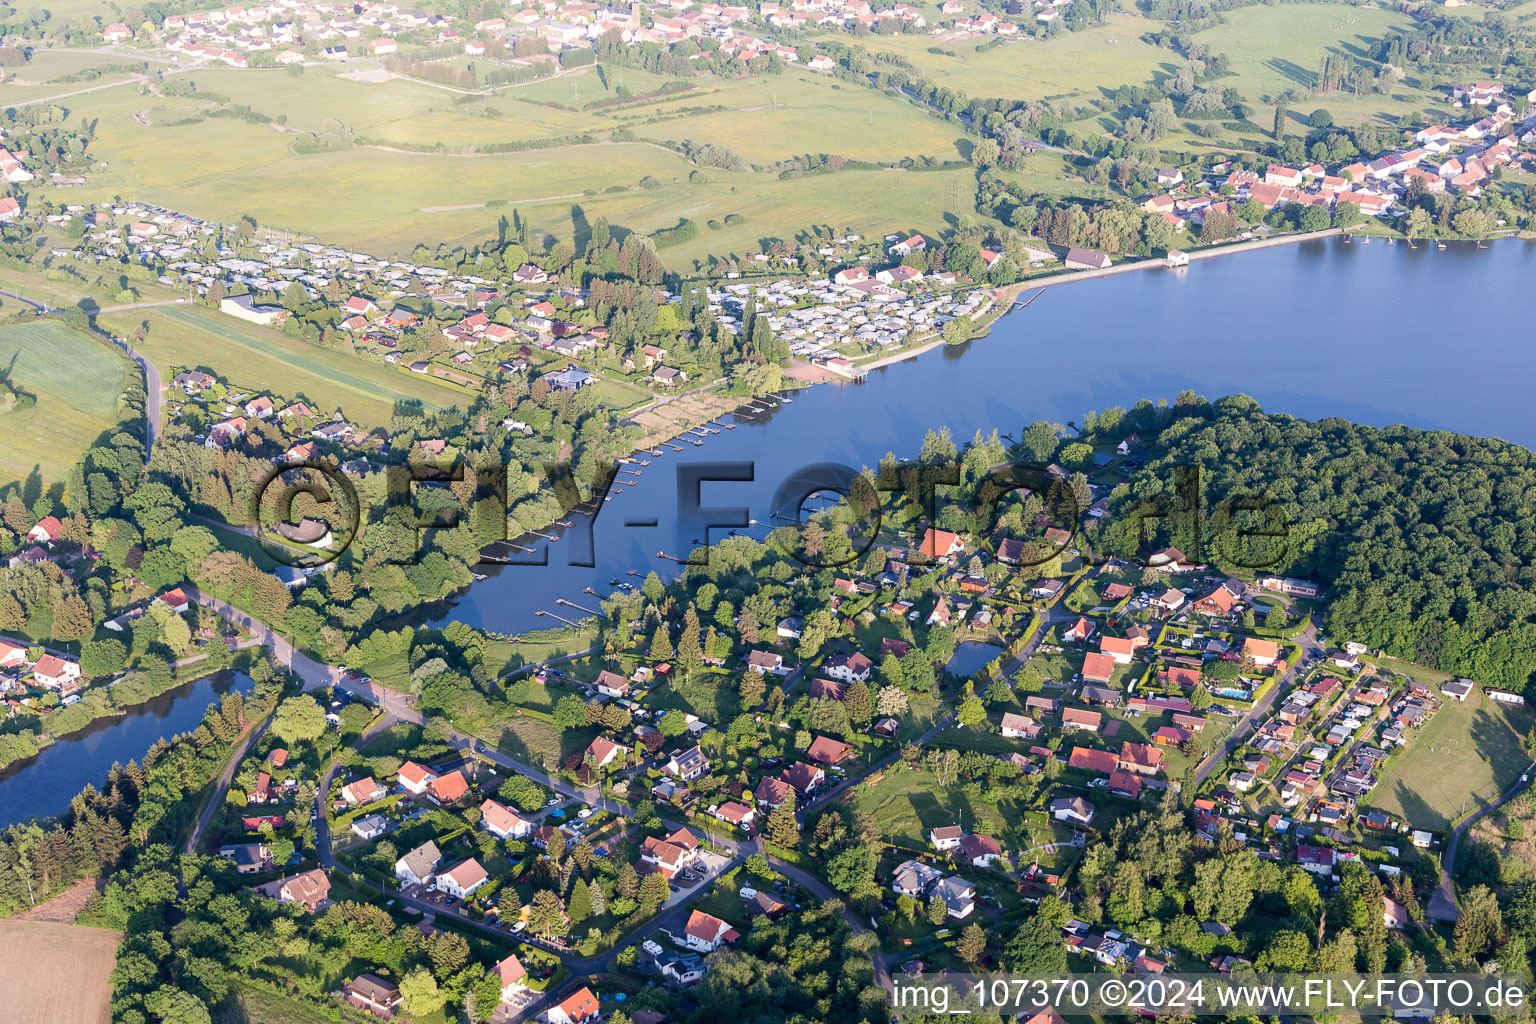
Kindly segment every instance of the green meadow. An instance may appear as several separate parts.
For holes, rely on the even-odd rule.
[[[102,343],[53,319],[0,327],[0,377],[13,390],[36,397],[35,406],[0,412],[0,481],[21,480],[36,470],[45,481],[63,481],[83,451],[118,422],[119,400],[129,372],[129,361]]]

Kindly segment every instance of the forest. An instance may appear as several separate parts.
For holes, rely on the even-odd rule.
[[[1529,516],[1536,504],[1536,455],[1511,442],[1396,426],[1376,429],[1331,417],[1310,422],[1286,415],[1265,413],[1251,398],[1240,396],[1181,405],[1146,452],[1144,464],[1114,492],[1104,534],[1124,552],[1141,545],[1137,507],[1173,496],[1176,466],[1199,468],[1203,515],[1172,521],[1168,540],[1193,559],[1199,543],[1191,532],[1196,521],[1204,528],[1205,557],[1229,569],[1235,554],[1220,532],[1234,528],[1280,530],[1267,571],[1316,579],[1328,587],[1327,632],[1339,640],[1357,640],[1389,654],[1519,692],[1526,688],[1536,667],[1536,537]],[[1243,514],[1225,518],[1221,503],[1238,496],[1261,497],[1272,503],[1266,526],[1241,526]],[[1113,427],[1122,435],[1130,424]]]

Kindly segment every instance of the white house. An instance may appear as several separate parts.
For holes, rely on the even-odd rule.
[[[484,868],[473,857],[461,863],[449,871],[437,876],[434,885],[438,890],[456,898],[465,899],[489,881],[489,876]]]
[[[690,950],[702,953],[709,953],[714,951],[721,945],[732,941],[739,936],[728,923],[716,917],[698,910],[693,910],[682,932],[668,932],[669,936],[680,945]]]
[[[398,859],[394,868],[396,878],[409,884],[426,885],[432,878],[442,855],[433,841],[428,841]]]
[[[481,806],[482,824],[488,832],[502,840],[513,839],[520,840],[532,834],[535,829],[534,824],[495,800],[487,799]]]

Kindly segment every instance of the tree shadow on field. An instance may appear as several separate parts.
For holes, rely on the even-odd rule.
[[[1316,86],[1316,74],[1292,61],[1276,58],[1265,61],[1266,66],[1279,73],[1287,79],[1301,85],[1311,88]]]

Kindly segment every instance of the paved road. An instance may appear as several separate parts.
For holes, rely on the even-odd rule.
[[[1197,770],[1193,788],[1196,792],[1217,767],[1244,742],[1249,734],[1266,719],[1270,710],[1283,693],[1289,692],[1302,660],[1322,658],[1324,651],[1315,641],[1316,623],[1310,620],[1303,632],[1294,639],[1301,649],[1295,660],[1284,675],[1272,685],[1267,694],[1253,707],[1219,747],[1207,754]]]
[[[1536,760],[1522,774],[1519,779],[1493,802],[1477,810],[1453,830],[1445,847],[1439,884],[1426,907],[1426,912],[1429,919],[1454,922],[1459,919],[1460,912],[1451,875],[1455,862],[1458,844],[1463,833],[1484,816],[1503,805],[1526,788],[1536,768]]]
[[[259,739],[270,725],[273,716],[269,715],[266,720],[248,730],[244,739],[231,754],[214,792],[206,803],[184,848],[184,852],[189,855],[195,853],[215,811],[223,805],[225,794],[237,769],[249,750]]]

